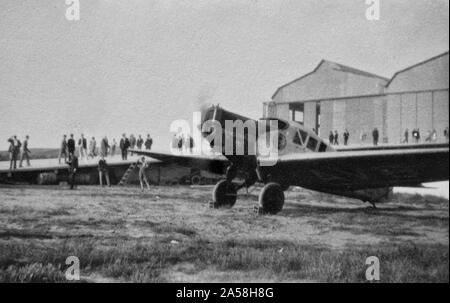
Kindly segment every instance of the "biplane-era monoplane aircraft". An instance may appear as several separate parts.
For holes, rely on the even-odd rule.
[[[140,150],[132,150],[138,154],[148,156],[163,161],[224,174],[225,178],[217,183],[213,191],[213,201],[215,205],[232,207],[236,203],[238,189],[251,186],[257,182],[265,184],[259,195],[259,205],[263,212],[273,214],[281,212],[284,202],[284,192],[290,186],[297,186],[316,191],[360,199],[373,204],[387,201],[393,187],[415,187],[427,182],[449,180],[449,144],[423,144],[417,145],[372,147],[341,150],[336,150],[312,131],[295,122],[276,118],[268,118],[257,121],[228,111],[218,106],[213,105],[203,110],[201,119],[202,137],[209,139],[212,131],[203,128],[206,122],[214,122],[224,129],[221,142],[218,144],[221,154],[214,156],[187,154],[162,153]],[[276,131],[276,159],[269,165],[265,165],[267,158],[259,153],[257,144],[263,136],[269,140],[270,132]],[[229,131],[226,126],[227,121],[235,122],[240,120],[244,123],[250,121],[257,125],[265,122],[264,131],[260,131],[254,136],[249,132],[239,135],[235,130]],[[231,139],[233,143],[232,153],[226,151],[226,142]],[[237,153],[236,147],[242,145],[247,146],[244,153]],[[267,127],[269,120],[276,123],[276,127]],[[220,140],[214,139],[209,144],[216,144]]]

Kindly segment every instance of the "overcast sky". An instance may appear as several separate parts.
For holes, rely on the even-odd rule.
[[[259,0],[221,1],[81,0],[80,20],[71,22],[65,19],[66,5],[64,0],[0,0],[0,150],[8,149],[6,139],[13,134],[31,136],[30,147],[57,147],[63,133],[73,132],[77,137],[82,132],[87,135],[119,137],[121,133],[151,133],[158,149],[167,149],[170,139],[169,126],[174,119],[190,119],[200,100],[221,104],[226,108],[254,118],[262,116],[262,102],[269,100],[277,87],[313,69],[321,59],[327,59],[388,77],[398,70],[448,50],[449,38],[449,1],[431,0],[381,0],[380,21],[368,21],[365,16],[367,6],[364,0],[315,0],[305,1]]]

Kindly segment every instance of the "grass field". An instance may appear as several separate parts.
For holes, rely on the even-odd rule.
[[[152,187],[151,191],[142,193],[135,187],[119,187],[105,188],[81,186],[75,192],[56,186],[43,187],[33,186],[10,187],[4,185],[0,190],[0,282],[52,281],[65,282],[65,261],[68,256],[77,256],[80,260],[81,280],[91,282],[355,282],[365,282],[366,258],[374,255],[380,259],[380,282],[449,282],[449,211],[447,199],[427,196],[396,194],[392,203],[380,205],[376,210],[358,201],[302,190],[287,191],[284,211],[275,216],[257,216],[251,211],[257,203],[257,189],[249,195],[242,193],[233,209],[210,209],[207,204],[211,195],[211,187]]]

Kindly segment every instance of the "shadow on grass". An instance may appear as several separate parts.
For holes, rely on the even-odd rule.
[[[449,218],[433,215],[408,215],[407,212],[418,211],[425,211],[422,209],[418,209],[414,207],[407,207],[403,206],[388,208],[382,208],[380,207],[375,209],[369,205],[355,208],[336,207],[315,205],[310,205],[295,203],[291,203],[287,202],[283,211],[278,215],[289,217],[295,217],[314,216],[323,217],[327,215],[344,214],[356,214],[368,216],[379,216],[420,221],[435,220],[449,223]]]
[[[421,233],[416,231],[414,227],[421,226],[441,229],[448,228],[449,223],[448,212],[446,218],[445,215],[417,214],[417,213],[425,210],[419,208],[404,206],[385,208],[360,207],[354,208],[336,207],[328,206],[287,203],[287,207],[279,215],[291,218],[300,217],[309,218],[308,222],[319,229],[330,231],[346,231],[357,235],[368,234],[391,237],[400,236],[421,236]]]

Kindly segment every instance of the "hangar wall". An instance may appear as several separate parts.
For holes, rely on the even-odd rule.
[[[308,102],[304,104],[304,125],[309,128],[311,129],[315,129],[317,125],[316,117],[317,111],[317,102]]]
[[[387,94],[387,108],[389,113],[387,117],[388,133],[389,143],[401,143],[405,130],[411,131],[417,127],[420,131],[422,139],[424,139],[428,131],[436,130],[438,142],[444,142],[443,132],[445,128],[449,126],[449,94],[448,89],[430,91],[407,93]]]
[[[411,133],[414,128],[419,128],[423,140],[429,131],[436,130],[438,134],[438,141],[442,142],[446,140],[443,135],[444,130],[449,124],[449,53],[447,52],[397,72],[390,80],[379,76],[339,64],[323,60],[319,64],[313,71],[278,88],[273,96],[269,106],[265,103],[263,115],[277,117],[292,120],[298,116],[303,117],[302,124],[311,129],[319,127],[319,135],[326,140],[330,131],[337,130],[341,135],[347,129],[350,133],[349,144],[372,144],[372,131],[376,126],[380,133],[380,140],[385,143],[398,144],[403,140],[403,135],[406,129]],[[302,107],[303,115],[295,115],[291,112]]]

